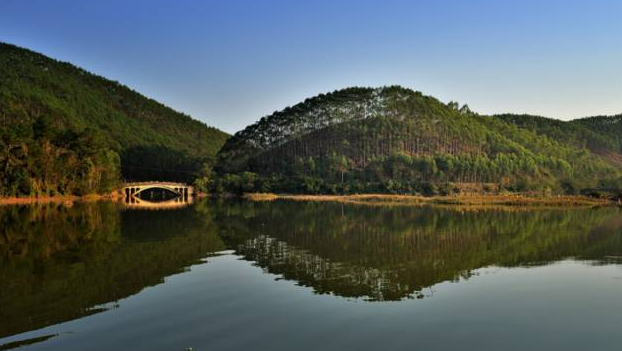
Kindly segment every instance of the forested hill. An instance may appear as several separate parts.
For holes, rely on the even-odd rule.
[[[467,184],[478,185],[480,189],[496,189],[514,191],[538,191],[575,193],[584,188],[619,185],[621,175],[619,134],[612,130],[612,125],[620,125],[620,117],[600,117],[567,123],[530,116],[483,116],[453,102],[446,104],[430,96],[397,86],[378,88],[350,88],[320,95],[266,117],[230,138],[219,153],[216,171],[220,176],[213,184],[215,190],[256,191],[277,191],[315,193],[380,192],[403,193],[450,193]]]
[[[0,43],[0,147],[3,151],[0,157],[0,196],[38,194],[74,194],[107,191],[120,179],[119,172],[127,180],[140,180],[144,179],[190,181],[208,164],[212,163],[216,154],[227,138],[227,134],[143,96],[121,84],[90,73],[69,63],[60,62],[37,53],[8,44]]]
[[[529,115],[522,115],[504,114],[495,116],[520,127],[551,138],[557,140],[583,148],[587,148],[592,152],[603,157],[612,163],[618,166],[622,166],[622,115],[610,116],[602,116],[583,118],[570,121],[564,121],[537,116]]]
[[[581,125],[611,140],[617,148],[618,152],[622,153],[622,114],[612,116],[597,116],[578,119],[571,122],[573,124]]]

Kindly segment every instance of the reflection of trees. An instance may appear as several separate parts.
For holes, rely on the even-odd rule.
[[[374,300],[394,299],[394,295],[406,296],[411,293],[409,286],[389,286],[391,282],[390,271],[335,262],[310,253],[304,250],[289,246],[286,242],[277,240],[269,236],[261,235],[252,239],[248,239],[242,244],[238,246],[238,252],[273,274],[281,274],[287,279],[294,280],[304,286],[313,286],[317,293],[336,293],[342,296],[351,297],[365,296]]]
[[[468,277],[474,269],[491,265],[512,266],[541,264],[570,257],[601,261],[606,256],[619,255],[622,251],[622,217],[619,209],[609,208],[584,210],[578,209],[523,211],[514,212],[493,210],[464,212],[428,207],[389,207],[348,205],[325,203],[292,203],[279,201],[268,203],[246,203],[225,205],[220,208],[218,219],[221,235],[228,244],[238,247],[239,253],[269,271],[314,288],[317,293],[330,293],[351,297],[365,297],[372,300],[396,300],[417,295],[424,288],[445,281],[454,281],[462,277]]]
[[[474,269],[491,265],[511,266],[539,264],[569,257],[592,260],[600,264],[615,259],[622,253],[622,217],[619,209],[563,210],[462,212],[424,207],[393,207],[346,205],[327,203],[294,203],[277,201],[270,203],[236,202],[198,203],[193,206],[173,211],[123,211],[112,203],[79,203],[70,207],[53,204],[46,205],[0,207],[0,322],[0,337],[39,328],[101,311],[103,305],[137,293],[143,288],[161,283],[165,277],[182,271],[211,252],[224,250],[225,244],[266,270],[311,287],[318,293],[331,293],[347,297],[363,297],[370,300],[395,300],[419,296],[424,288],[442,282],[469,276]]]
[[[205,206],[199,206],[173,211],[120,211],[114,203],[79,203],[70,208],[59,205],[0,207],[0,282],[0,320],[10,323],[0,323],[0,337],[14,334],[69,320],[103,310],[94,307],[132,295],[147,287],[162,283],[165,277],[182,271],[187,267],[205,257],[208,253],[224,249],[223,243],[216,235]]]

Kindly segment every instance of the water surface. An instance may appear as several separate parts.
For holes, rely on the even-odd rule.
[[[159,211],[132,209],[110,202],[0,207],[0,349],[97,350],[125,349],[140,350],[229,350],[248,349],[287,350],[423,349],[428,350],[615,350],[622,344],[622,210],[612,207],[594,209],[478,210],[433,207],[348,205],[335,203],[200,201],[189,206]]]

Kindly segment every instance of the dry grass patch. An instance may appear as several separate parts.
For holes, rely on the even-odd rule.
[[[283,194],[261,193],[255,193],[251,194],[246,194],[244,198],[254,201],[271,201],[279,199],[285,200],[298,201],[333,202],[386,205],[397,204],[404,204],[419,205],[423,204],[446,205],[475,206],[481,207],[486,206],[543,206],[547,207],[568,206],[598,206],[611,204],[609,200],[592,198],[581,196],[553,196],[547,197],[529,196],[517,194],[491,195],[465,195],[425,197],[421,196],[409,195],[371,194],[341,195],[299,195]]]

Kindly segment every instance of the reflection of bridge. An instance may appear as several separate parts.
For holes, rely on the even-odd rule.
[[[126,183],[123,188],[123,191],[125,195],[125,205],[131,208],[154,209],[166,209],[182,207],[192,203],[193,198],[194,188],[183,183],[163,182],[153,181],[155,182],[142,182]],[[156,189],[169,192],[175,195],[172,199],[161,201],[152,201],[140,198],[140,194],[145,191]]]
[[[186,198],[193,195],[194,191],[193,187],[182,183],[166,182],[162,182],[154,181],[152,182],[140,182],[126,183],[123,188],[123,191],[127,199],[128,198],[133,197],[146,190],[153,189],[161,189],[169,191],[181,197],[185,197]]]
[[[141,199],[136,197],[131,197],[125,201],[125,206],[129,208],[146,209],[152,210],[169,209],[178,208],[186,206],[193,203],[193,197],[188,197],[179,196],[172,199],[165,201],[154,202],[146,200]]]

